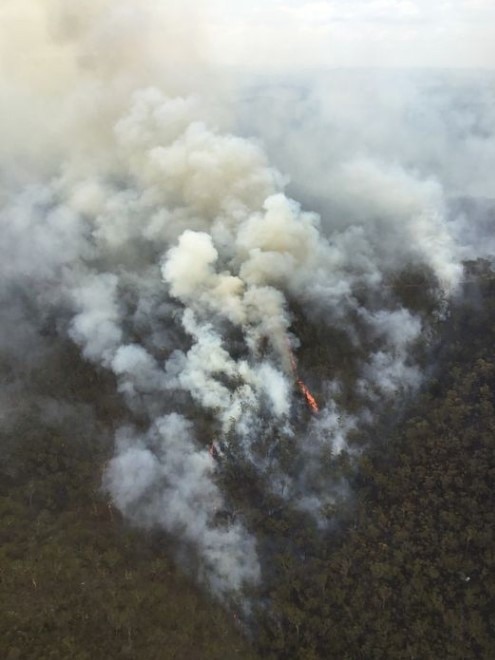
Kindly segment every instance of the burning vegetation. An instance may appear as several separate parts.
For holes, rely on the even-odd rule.
[[[491,172],[493,102],[488,92],[479,95],[479,116],[458,108],[456,87],[448,122],[443,97],[421,139],[451,122],[423,159],[408,137],[400,157],[391,158],[388,132],[381,130],[342,152],[314,144],[298,189],[267,157],[282,153],[244,135],[260,134],[273,146],[277,121],[266,121],[258,133],[243,125],[244,108],[233,108],[232,99],[245,96],[247,105],[266,93],[257,85],[228,90],[202,67],[187,36],[194,7],[148,0],[49,2],[46,12],[32,0],[22,0],[30,18],[0,29],[4,42],[0,91],[6,129],[1,123],[0,186],[2,237],[0,248],[1,353],[4,448],[9,462],[0,481],[13,571],[5,570],[13,590],[49,599],[40,619],[30,619],[30,631],[59,630],[49,592],[64,565],[56,517],[70,503],[66,524],[75,528],[74,547],[87,536],[77,528],[77,511],[84,509],[94,525],[128,524],[168,552],[199,586],[260,636],[264,657],[321,657],[331,647],[339,657],[427,657],[431,652],[421,644],[399,643],[387,624],[394,616],[397,633],[421,610],[453,631],[454,641],[490,658],[482,605],[470,620],[465,607],[483,585],[493,564],[486,535],[473,527],[477,509],[489,500],[490,488],[481,486],[465,496],[473,510],[461,550],[456,544],[460,530],[450,495],[438,518],[449,532],[426,539],[415,501],[428,513],[428,499],[417,495],[437,487],[466,495],[456,461],[451,473],[441,471],[447,448],[441,430],[466,422],[467,434],[456,448],[470,447],[472,478],[491,473],[489,429],[478,420],[493,419],[489,394],[494,376],[489,354],[479,348],[467,382],[455,374],[438,384],[441,423],[422,400],[442,338],[453,352],[472,339],[457,328],[457,344],[449,344],[445,321],[462,298],[465,260],[493,253],[484,210],[479,234],[454,198],[465,179],[465,190],[490,192],[474,152],[482,139],[485,169]],[[126,638],[117,655],[146,657],[132,640],[147,642],[130,620],[129,609],[158,610],[152,588],[137,590],[129,608],[111,594],[106,612],[114,636]],[[391,463],[415,496],[403,498],[399,477],[386,477],[374,450],[413,401],[421,401],[424,420],[409,431],[415,443],[409,456],[399,433]],[[306,153],[305,137],[327,133],[304,123],[320,105],[294,85],[299,115],[287,118],[297,155]],[[33,562],[23,563],[32,521],[46,552],[40,560],[56,577],[45,585]],[[20,657],[18,646],[29,633],[19,624],[24,603],[13,598],[7,658]],[[88,609],[100,586],[75,559],[67,584],[79,584]],[[390,123],[408,136],[425,114],[407,100]],[[76,472],[68,447],[73,423],[78,426],[76,456],[85,476],[74,496],[70,476]],[[85,637],[60,634],[66,657],[89,657],[95,650],[78,652]],[[360,639],[374,625],[367,613],[391,613],[371,647]],[[332,134],[335,144],[352,144],[360,121]],[[32,66],[22,57],[20,80],[14,72],[18,48],[30,54],[31,39],[36,47]],[[11,522],[22,519],[22,552],[11,546]],[[435,472],[427,475],[419,437],[427,437]],[[449,583],[449,608],[440,588],[426,599],[427,585],[437,580]],[[141,567],[148,585],[163,579],[165,570]],[[334,82],[335,99],[345,99],[351,90],[347,80]],[[353,113],[341,112],[326,123],[330,127],[353,120]],[[385,513],[376,505],[366,528],[367,500],[391,505]],[[102,443],[97,466],[89,458],[95,439]],[[432,547],[442,549],[441,569],[429,559]],[[354,526],[357,519],[367,533],[338,536]],[[119,544],[111,544],[104,562],[111,567]],[[354,617],[353,594],[359,592],[361,615]],[[324,152],[326,158],[314,172],[312,157]],[[453,153],[463,153],[467,165],[452,164]],[[400,621],[400,602],[408,602],[408,617]],[[337,643],[343,621],[348,647]],[[442,144],[454,145],[440,164]],[[335,104],[323,98],[320,106],[330,112]],[[183,646],[176,656],[191,657],[192,650]],[[360,587],[368,556],[374,558]],[[423,542],[417,562],[412,547]],[[477,564],[470,561],[469,548],[475,548]],[[236,657],[221,650],[211,657]],[[475,322],[466,314],[458,326]],[[438,657],[444,640],[434,640]],[[300,190],[306,205],[292,198]],[[74,364],[82,378],[72,381]],[[422,632],[427,621],[410,628]],[[95,550],[86,562],[99,561]],[[449,552],[454,545],[462,563]],[[376,130],[376,112],[368,123]]]
[[[303,381],[298,375],[296,358],[290,346],[289,342],[287,342],[287,349],[289,356],[289,360],[291,368],[295,381],[309,408],[313,413],[319,413],[319,408],[315,398],[312,394],[309,389]]]

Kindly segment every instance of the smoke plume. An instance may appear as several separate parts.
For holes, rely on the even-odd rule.
[[[112,373],[131,420],[116,432],[114,454],[103,481],[117,507],[137,525],[162,528],[177,539],[185,557],[190,551],[198,556],[198,578],[222,597],[259,581],[262,571],[254,532],[242,515],[220,517],[230,506],[220,478],[225,463],[234,459],[258,473],[268,491],[308,512],[319,525],[325,525],[325,508],[346,484],[321,482],[320,457],[353,450],[349,433],[370,422],[379,408],[415,391],[423,380],[416,349],[428,337],[429,320],[392,287],[406,269],[425,269],[438,320],[445,312],[444,301],[456,293],[463,275],[462,260],[479,252],[473,230],[469,247],[461,242],[470,231],[463,213],[453,213],[453,191],[466,195],[485,188],[485,180],[470,173],[462,190],[456,187],[473,160],[474,137],[463,141],[461,164],[444,158],[441,143],[449,136],[437,132],[426,156],[404,134],[399,106],[388,129],[384,107],[377,107],[373,119],[345,115],[346,98],[338,80],[333,90],[298,101],[300,123],[292,127],[291,108],[250,99],[232,107],[232,94],[207,70],[202,54],[201,17],[187,7],[146,2],[48,2],[46,11],[28,0],[6,3],[1,94],[3,154],[0,158],[1,258],[4,352],[23,354],[21,345],[42,346],[41,330],[49,322],[61,338],[71,338],[85,359]],[[325,376],[317,382],[304,364],[304,347],[296,329],[301,322],[318,326],[331,355],[333,337],[341,332],[360,360],[350,366],[352,377],[343,377],[341,365],[327,364]],[[276,448],[289,441],[299,453],[302,467],[296,476],[279,458]],[[316,387],[319,411],[315,415],[302,402],[299,378]],[[21,52],[21,44],[36,51],[36,62],[27,55],[14,75],[14,53]],[[233,127],[263,138],[278,167],[271,165],[261,141],[232,134]],[[290,196],[292,192],[317,208],[319,213],[307,211]],[[486,146],[483,155],[488,164],[495,152]],[[351,390],[354,404],[346,406],[344,392]],[[293,179],[291,185],[282,171],[285,165]],[[401,146],[390,143],[395,130]],[[352,129],[367,124],[357,137]],[[434,112],[425,125],[435,124]]]

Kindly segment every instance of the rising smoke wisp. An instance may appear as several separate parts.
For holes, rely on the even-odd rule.
[[[17,119],[5,121],[5,155],[0,163],[2,238],[2,301],[11,327],[20,315],[19,290],[39,309],[38,318],[53,317],[58,333],[73,340],[86,359],[112,372],[135,423],[117,430],[114,455],[103,480],[117,507],[138,525],[161,527],[199,554],[199,578],[222,596],[259,581],[261,569],[254,536],[240,517],[220,523],[217,518],[227,499],[216,478],[223,467],[217,456],[233,451],[261,475],[270,470],[265,487],[305,509],[322,524],[324,507],[332,498],[333,488],[313,478],[320,453],[345,450],[349,432],[370,419],[377,404],[418,388],[422,378],[411,352],[425,332],[425,319],[385,292],[390,276],[408,265],[428,268],[440,299],[454,294],[461,280],[464,251],[457,239],[458,225],[450,221],[444,185],[428,173],[365,155],[334,159],[330,191],[333,207],[327,215],[307,212],[287,194],[287,180],[269,161],[261,144],[216,127],[235,123],[228,101],[221,111],[222,89],[207,85],[199,53],[189,48],[197,39],[185,10],[157,10],[154,2],[107,2],[50,3],[46,14],[29,2],[20,3],[32,18],[25,35],[45,57],[39,71],[28,66],[14,78],[6,66],[1,89],[3,113]],[[304,413],[304,432],[298,429],[298,389],[293,357],[300,343],[292,328],[294,304],[330,328],[343,329],[364,353],[354,385],[362,409],[350,413],[340,404],[338,378],[320,384],[317,416]],[[305,464],[297,479],[259,449],[259,438],[275,427],[278,441],[293,439]],[[207,427],[200,422],[206,414],[213,422]],[[34,102],[38,113],[29,117]],[[303,131],[295,139],[307,140]]]

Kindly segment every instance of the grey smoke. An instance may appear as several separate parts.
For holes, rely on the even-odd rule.
[[[228,508],[228,496],[219,485],[220,464],[207,449],[213,442],[218,452],[234,452],[266,478],[267,488],[307,511],[324,525],[324,508],[347,489],[344,483],[322,483],[318,472],[321,455],[349,450],[348,434],[373,417],[374,407],[414,391],[423,379],[412,352],[424,333],[426,321],[387,295],[387,281],[407,266],[427,267],[433,276],[439,298],[454,295],[461,281],[466,250],[458,237],[469,235],[465,218],[451,216],[453,194],[486,190],[485,169],[478,180],[470,168],[481,139],[483,163],[491,164],[493,137],[458,139],[462,162],[454,166],[446,156],[452,135],[445,129],[424,152],[408,136],[402,122],[413,88],[397,90],[394,104],[384,90],[369,116],[340,78],[327,93],[315,82],[314,96],[298,98],[298,124],[291,126],[291,109],[256,101],[249,129],[264,139],[277,164],[292,175],[293,184],[270,162],[261,143],[226,131],[228,123],[247,132],[243,103],[232,110],[230,93],[221,111],[223,88],[207,87],[200,57],[174,39],[163,47],[157,26],[174,23],[181,34],[189,34],[190,20],[177,7],[160,13],[152,2],[50,4],[49,32],[32,2],[37,48],[47,53],[47,66],[41,77],[26,69],[16,82],[8,70],[1,91],[2,104],[26,119],[25,104],[39,98],[40,120],[15,129],[16,137],[7,141],[17,167],[11,172],[7,160],[1,162],[2,294],[10,328],[16,315],[14,288],[21,289],[39,310],[34,329],[45,314],[55,316],[57,331],[77,343],[84,358],[112,372],[130,411],[140,422],[119,430],[104,482],[117,506],[137,525],[162,528],[200,556],[199,577],[221,596],[258,582],[261,572],[255,538],[241,517],[221,523],[217,515]],[[332,375],[322,386],[321,414],[309,421],[303,438],[296,434],[297,401],[291,355],[300,345],[292,330],[294,300],[310,319],[345,331],[356,346],[366,351],[354,388],[364,403],[360,414],[349,414],[340,402],[341,383]],[[261,455],[257,443],[267,430],[276,427],[282,440],[295,438],[305,466],[296,480],[274,458]],[[434,110],[424,119],[413,117],[426,145],[438,118]],[[321,213],[307,211],[288,194],[290,189],[315,202]],[[188,75],[177,76],[167,62],[179,62]],[[205,412],[214,420],[210,429],[197,422]],[[58,130],[53,125],[53,108],[59,108]]]
[[[200,450],[194,440],[193,425],[182,417],[174,413],[154,420],[152,427],[144,436],[133,433],[131,429],[123,429],[117,434],[116,455],[109,467],[106,478],[108,486],[121,510],[139,524],[153,526],[158,524],[196,547],[205,562],[199,576],[205,578],[217,593],[223,593],[241,588],[244,582],[256,582],[260,576],[254,540],[248,536],[240,524],[234,523],[225,528],[214,525],[215,514],[221,510],[224,500],[213,480],[215,468],[214,460],[206,449]]]

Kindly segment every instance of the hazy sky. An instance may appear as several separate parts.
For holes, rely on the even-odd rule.
[[[134,17],[137,9],[149,17],[165,60],[176,59],[178,70],[194,56],[213,64],[263,72],[296,72],[302,69],[329,69],[337,67],[385,67],[468,68],[495,69],[495,0],[118,0],[43,0],[0,0],[0,72],[6,69],[12,73],[28,65],[39,72],[38,77],[53,74],[47,67],[46,29],[47,17],[50,24],[48,34],[53,37],[53,16],[64,13],[66,26],[91,24],[91,16],[110,6],[113,18],[103,23],[111,30],[133,32],[136,43],[140,40],[149,46],[148,33]],[[114,49],[114,33],[100,47]],[[128,48],[118,53],[128,59]]]
[[[466,67],[495,68],[495,0],[335,0],[319,1],[297,0],[210,0],[205,3],[211,41],[212,56],[215,61],[249,68],[292,69],[303,67],[367,66]]]

